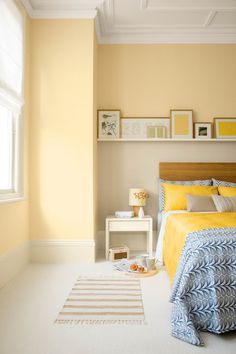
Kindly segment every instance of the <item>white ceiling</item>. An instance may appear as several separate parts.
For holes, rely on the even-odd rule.
[[[36,18],[96,18],[96,25],[98,38],[100,43],[236,43],[236,0],[21,0],[31,17]]]

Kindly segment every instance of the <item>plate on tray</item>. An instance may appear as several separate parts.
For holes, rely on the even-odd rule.
[[[139,264],[134,260],[129,261],[127,260],[123,260],[118,263],[114,264],[114,266],[116,270],[124,272],[127,275],[140,277],[151,276],[157,274],[158,271],[157,267],[155,270],[150,270],[148,271],[144,266],[144,271],[142,272],[138,272],[140,271],[130,269],[131,264]]]
[[[134,262],[135,263],[130,263],[129,268],[129,270],[128,271],[132,273],[136,273],[139,274],[143,273],[147,273],[147,268]],[[138,268],[137,269],[133,268],[135,269],[130,268],[133,266]]]

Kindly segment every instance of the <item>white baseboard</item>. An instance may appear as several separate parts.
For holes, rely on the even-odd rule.
[[[13,278],[28,264],[29,260],[29,243],[30,242],[26,241],[24,243],[17,247],[12,251],[7,252],[7,253],[2,256],[0,256],[0,288],[2,287]]]
[[[95,261],[95,240],[57,240],[32,240],[30,243],[31,247],[30,248],[30,261],[40,263],[78,263],[82,261],[91,262]]]

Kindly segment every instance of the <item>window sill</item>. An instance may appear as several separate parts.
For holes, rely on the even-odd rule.
[[[3,204],[15,203],[25,201],[26,199],[25,197],[21,196],[15,196],[17,197],[13,197],[4,199],[0,199],[0,205]]]

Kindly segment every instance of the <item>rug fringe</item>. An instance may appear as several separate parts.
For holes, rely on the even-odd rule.
[[[53,323],[58,324],[75,324],[82,325],[86,324],[91,325],[97,325],[116,324],[122,324],[120,325],[127,324],[134,324],[141,325],[145,325],[148,323],[144,320],[58,320],[58,319]]]

